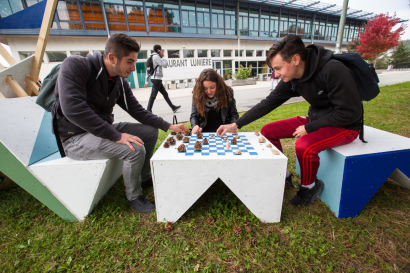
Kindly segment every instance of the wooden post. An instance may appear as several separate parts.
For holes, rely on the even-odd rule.
[[[52,22],[53,22],[54,15],[57,3],[57,0],[47,0],[47,2],[43,18],[42,24],[39,35],[34,58],[30,75],[31,80],[35,83],[38,79],[40,71],[45,50],[47,43]],[[33,91],[38,93],[38,89],[35,91],[34,89]],[[29,84],[26,85],[29,86]]]
[[[6,81],[7,85],[8,84],[18,97],[25,97],[29,96],[27,94],[21,86],[16,82],[12,76],[7,76]]]
[[[0,46],[0,55],[2,55],[4,59],[8,62],[10,66],[15,64],[16,63],[17,63],[15,59],[12,56],[1,43]]]
[[[29,75],[27,75],[25,79],[25,81],[27,85],[27,94],[32,95],[36,95],[37,96],[39,94],[38,89],[39,91],[39,87],[36,82],[35,82],[31,79]],[[31,91],[29,94],[29,90]],[[31,93],[32,91],[32,94]]]

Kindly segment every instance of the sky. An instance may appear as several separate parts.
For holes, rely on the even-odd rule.
[[[362,10],[366,12],[372,12],[376,15],[381,13],[385,13],[389,12],[389,15],[393,15],[395,11],[397,16],[398,17],[404,20],[409,20],[409,22],[404,22],[408,26],[404,33],[401,37],[402,40],[406,40],[410,39],[410,4],[410,0],[350,0],[347,6],[353,9],[358,10]],[[320,0],[321,3],[337,4],[335,5],[342,7],[344,0]],[[0,56],[0,63],[4,65],[4,66],[8,66],[7,62]],[[9,51],[9,47],[5,45],[5,46]]]

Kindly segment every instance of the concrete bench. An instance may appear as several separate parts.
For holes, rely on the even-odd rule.
[[[170,90],[174,90],[178,88],[177,87],[176,80],[172,80],[167,82],[168,88],[166,89]]]
[[[258,75],[258,80],[261,81],[268,81],[268,74],[266,73],[261,73],[259,74]]]
[[[410,138],[405,137],[370,127],[364,126],[364,136],[368,143],[364,143],[358,139],[349,144],[326,150],[319,154],[320,160],[320,165],[317,176],[320,179],[324,181],[325,186],[323,191],[318,197],[333,211],[338,218],[356,217],[378,190],[389,177],[406,187],[410,189]],[[297,164],[297,173],[300,174],[299,164]]]
[[[122,160],[100,160],[78,161],[65,157],[60,156],[54,135],[52,134],[51,115],[35,103],[36,97],[24,97],[26,98],[0,99],[0,170],[11,179],[66,221],[82,221],[85,216],[89,215],[101,199],[122,174]]]
[[[186,79],[178,79],[177,81],[176,79],[177,88],[182,89],[186,87],[185,80]]]

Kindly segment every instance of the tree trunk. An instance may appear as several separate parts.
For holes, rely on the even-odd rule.
[[[376,68],[377,60],[379,55],[380,54],[376,53],[374,61],[374,68]]]

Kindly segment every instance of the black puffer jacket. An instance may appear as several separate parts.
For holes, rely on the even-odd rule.
[[[342,127],[353,130],[361,130],[361,125],[362,107],[360,97],[351,71],[342,63],[331,58],[333,53],[322,46],[318,45],[309,45],[307,48],[307,54],[304,73],[300,79],[287,82],[280,81],[277,87],[263,100],[252,108],[239,119],[236,123],[240,128],[262,117],[281,105],[290,98],[302,96],[310,105],[308,114],[309,118],[309,123],[305,125],[306,132],[310,133],[327,126]]]
[[[220,112],[221,112],[222,122],[224,124],[229,124],[233,123],[237,121],[239,117],[236,106],[236,102],[234,98],[233,90],[230,87],[231,96],[231,100],[229,101],[228,102],[226,107],[222,108]],[[204,128],[207,124],[208,112],[205,112],[205,117],[200,116],[198,113],[197,109],[194,104],[192,104],[192,108],[190,120],[192,128],[197,125],[202,128]]]

